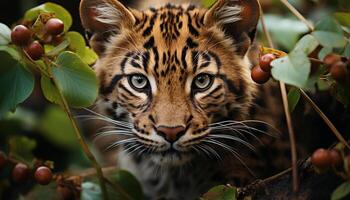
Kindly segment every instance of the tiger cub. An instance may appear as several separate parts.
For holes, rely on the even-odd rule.
[[[100,82],[100,97],[97,105],[102,113],[108,114],[115,126],[113,133],[125,137],[113,142],[112,147],[119,147],[118,162],[119,166],[132,172],[139,180],[147,197],[151,199],[169,199],[180,200],[195,199],[212,186],[229,183],[236,174],[243,173],[249,175],[249,165],[243,172],[234,166],[244,165],[246,159],[241,156],[242,149],[253,148],[250,139],[258,139],[254,132],[265,132],[250,125],[251,113],[257,93],[257,85],[251,80],[250,69],[257,59],[256,47],[254,43],[259,15],[259,3],[255,0],[218,0],[209,9],[189,4],[170,4],[142,11],[126,7],[117,0],[82,0],[80,7],[81,20],[85,29],[93,34],[89,42],[100,57],[94,67]]]

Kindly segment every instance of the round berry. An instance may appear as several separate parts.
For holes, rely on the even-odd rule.
[[[44,53],[44,48],[42,46],[38,41],[35,41],[33,42],[25,48],[25,50],[30,57],[31,59],[36,60],[40,59],[42,57],[45,52]]]
[[[340,56],[336,54],[333,53],[326,55],[323,60],[323,62],[326,67],[330,67],[334,64],[340,61],[341,61],[341,56]]]
[[[270,72],[271,68],[272,68],[271,66],[271,62],[276,59],[276,56],[274,54],[268,53],[270,54],[266,54],[260,57],[259,62],[260,67],[262,70],[266,72]]]
[[[15,26],[11,33],[11,39],[12,43],[19,46],[23,46],[29,43],[30,39],[31,39],[32,35],[31,31],[25,26],[23,25],[19,25]]]
[[[74,194],[72,190],[70,188],[63,186],[59,185],[57,188],[57,192],[61,197],[62,200],[69,200],[74,198]]]
[[[251,76],[252,80],[259,84],[263,84],[267,82],[270,78],[270,73],[268,72],[263,71],[260,67],[261,66],[257,66],[253,68],[251,72]]]
[[[330,152],[327,150],[320,148],[322,149],[318,149],[312,154],[311,159],[311,163],[318,168],[322,169],[326,169],[331,166],[331,159]]]
[[[28,177],[30,173],[30,169],[25,164],[19,163],[17,164],[16,164],[12,171],[12,180],[16,183],[21,183],[27,180]]]
[[[0,152],[0,169],[2,169],[7,163],[7,157],[5,153],[1,151]]]
[[[344,62],[340,61],[337,62],[331,66],[330,71],[331,75],[334,79],[338,81],[342,81],[345,80],[346,76],[346,64]]]
[[[332,166],[335,166],[336,167],[341,165],[343,161],[341,156],[337,150],[333,149],[329,151],[329,154],[331,161]]]
[[[52,18],[48,20],[45,25],[45,28],[48,33],[52,35],[58,35],[62,33],[64,29],[64,24],[60,19],[56,18]]]
[[[34,174],[35,179],[38,183],[42,185],[46,185],[50,183],[52,181],[52,177],[53,177],[51,169],[45,166],[42,166],[37,168]]]

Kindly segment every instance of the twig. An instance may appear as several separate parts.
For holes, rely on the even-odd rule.
[[[301,88],[300,91],[305,100],[308,102],[319,115],[324,121],[332,131],[339,141],[343,143],[346,147],[350,149],[350,147],[346,140],[344,138],[341,134],[336,128],[333,124],[322,111],[313,101]]]
[[[44,56],[44,62],[45,60],[48,67],[48,72],[53,83],[57,90],[62,104],[61,105],[64,110],[68,116],[70,121],[72,125],[78,141],[82,147],[85,154],[88,158],[92,164],[96,171],[97,176],[99,180],[100,185],[103,197],[104,200],[108,200],[108,195],[107,190],[105,184],[103,173],[101,167],[98,163],[96,159],[90,150],[87,144],[84,140],[78,127],[73,115],[72,114],[68,104],[57,81],[53,75],[50,67],[52,63],[48,63]]]
[[[280,0],[295,16],[307,26],[310,31],[314,31],[315,28],[314,27],[310,22],[305,19],[303,15],[301,15],[299,11],[292,5],[286,0]]]
[[[297,157],[297,151],[295,137],[294,129],[293,128],[291,116],[289,108],[288,101],[287,93],[285,83],[284,83],[280,81],[279,83],[281,92],[284,110],[285,113],[288,130],[289,137],[291,146],[292,166],[292,173],[293,191],[296,192],[298,191],[298,178]],[[268,41],[270,48],[274,48],[273,42],[269,33],[266,27],[263,11],[260,5],[261,19],[261,21],[264,33]]]
[[[102,170],[96,159],[90,150],[88,146],[81,136],[80,131],[76,123],[65,98],[63,95],[61,90],[57,81],[53,76],[52,79],[53,82],[58,91],[63,107],[65,111],[68,115],[79,142],[81,145],[86,155],[89,159],[96,170],[97,175],[99,179],[100,184],[103,196],[105,200],[108,200],[108,196],[105,184]]]

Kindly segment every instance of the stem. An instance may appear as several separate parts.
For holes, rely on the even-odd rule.
[[[307,26],[310,31],[314,31],[315,28],[314,27],[310,22],[306,20],[304,16],[301,14],[300,13],[297,9],[286,0],[280,0],[295,16]]]
[[[350,149],[350,147],[349,145],[342,135],[336,128],[333,124],[322,111],[313,101],[301,88],[300,91],[305,100],[308,102],[319,115],[324,121],[332,131],[339,141],[343,143],[346,147]]]
[[[291,114],[289,109],[287,93],[285,83],[284,83],[280,81],[279,83],[281,92],[284,110],[285,115],[287,124],[289,137],[291,146],[292,166],[292,175],[293,191],[297,193],[299,185],[298,182],[298,178],[297,157],[297,150],[296,146],[295,135],[292,123]],[[274,45],[270,35],[266,27],[266,25],[262,8],[260,6],[261,17],[261,21],[264,33],[268,41],[270,47],[274,49]]]
[[[62,103],[61,107],[62,106],[69,118],[72,125],[78,141],[82,147],[85,154],[88,158],[92,164],[96,171],[96,173],[98,177],[104,200],[108,200],[108,195],[102,170],[96,159],[90,150],[88,146],[84,140],[77,125],[73,115],[72,114],[67,102],[62,92],[56,79],[52,75],[51,70],[49,70],[50,76],[51,74],[51,79],[53,82],[59,94],[60,99]]]

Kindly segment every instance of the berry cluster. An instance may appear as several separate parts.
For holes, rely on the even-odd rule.
[[[343,162],[343,160],[340,154],[337,150],[333,149],[329,150],[321,148],[319,149],[318,149],[312,154],[311,159],[311,163],[316,167],[319,169],[324,170],[328,169],[333,166],[334,167],[339,167]],[[350,159],[350,155],[349,157],[346,159]]]
[[[270,79],[271,75],[271,67],[272,69],[271,62],[278,57],[271,53],[267,53],[269,54],[262,55],[259,60],[259,66],[255,66],[252,70],[251,72],[251,76],[252,80],[259,84],[263,84],[267,82]]]
[[[350,66],[350,60],[340,56],[340,55],[335,54],[331,53],[333,54],[328,54],[328,55],[324,57],[323,62],[329,71],[331,76],[337,81],[339,82],[343,82],[350,78],[350,72],[349,74]]]
[[[15,163],[14,168],[13,166],[11,175],[13,182],[19,184],[24,182],[28,180],[32,174],[37,183],[42,185],[46,185],[50,183],[52,181],[53,177],[53,176],[52,172],[50,168],[46,166],[41,166],[37,167],[34,171],[34,174],[32,173],[33,171],[26,165],[22,163]],[[0,151],[0,170],[4,168],[4,167],[11,162],[4,152]]]
[[[44,54],[44,49],[40,42],[36,40],[35,35],[30,29],[23,25],[19,25],[15,26],[11,33],[11,39],[12,43],[16,45],[24,48],[24,50],[32,60],[37,60],[41,58]],[[64,24],[60,19],[56,18],[51,18],[45,23],[44,28],[46,33],[50,36],[50,41],[44,41],[47,43],[51,42],[52,37],[56,37],[60,35],[64,30]]]

